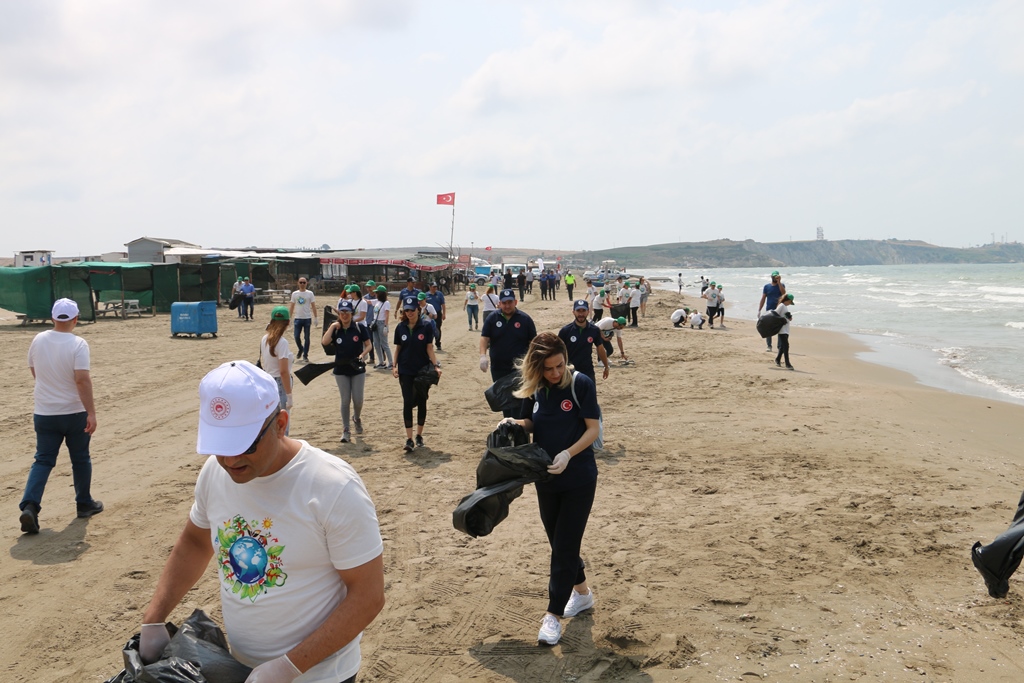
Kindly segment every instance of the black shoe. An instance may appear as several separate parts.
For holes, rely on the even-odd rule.
[[[38,516],[39,509],[37,505],[33,503],[27,503],[20,516],[21,532],[29,534],[37,534],[39,531]]]
[[[781,367],[781,362],[778,360],[776,360],[775,363],[778,367]]]
[[[424,446],[424,443],[423,439],[421,435],[417,435],[415,443],[417,448],[420,448]]]
[[[790,370],[794,370],[795,369],[794,366],[787,364],[785,367]]]
[[[93,500],[90,504],[77,506],[77,518],[87,518],[100,513],[105,509],[101,501]]]
[[[410,452],[415,449],[415,445],[412,439],[407,439],[404,446],[404,452]]]
[[[1008,580],[1001,579],[991,572],[983,563],[980,550],[982,543],[976,542],[972,548],[971,553],[972,562],[983,578],[990,596],[997,599],[1001,599],[1007,595],[1009,589]]]

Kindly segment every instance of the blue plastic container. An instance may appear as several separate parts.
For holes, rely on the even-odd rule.
[[[181,335],[193,335],[197,337],[207,333],[216,338],[218,328],[215,301],[203,301],[199,302],[174,302],[171,306],[171,337]]]

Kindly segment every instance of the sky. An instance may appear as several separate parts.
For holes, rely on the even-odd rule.
[[[142,236],[179,239],[208,247],[330,247],[337,249],[449,244],[453,226],[452,207],[436,205],[436,194],[456,193],[453,244],[462,254],[485,246],[575,250],[725,238],[771,242],[814,238],[819,225],[827,239],[917,239],[955,248],[1004,239],[1023,240],[1024,191],[1024,2],[835,1],[663,2],[656,0],[381,0],[235,1],[0,0],[0,255],[41,248],[71,257],[126,249],[123,244]]]

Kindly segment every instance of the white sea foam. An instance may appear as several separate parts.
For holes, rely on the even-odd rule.
[[[1024,322],[1007,322],[1004,327],[1009,327],[1011,328],[1024,330]]]

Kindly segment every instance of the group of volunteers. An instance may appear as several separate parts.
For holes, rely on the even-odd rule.
[[[292,362],[307,361],[311,334],[321,312],[303,277],[288,306],[275,306],[260,345],[260,367],[243,360],[229,361],[207,373],[200,383],[197,452],[208,457],[197,478],[193,505],[143,614],[138,648],[143,662],[160,661],[171,637],[165,621],[215,557],[224,623],[234,657],[252,669],[245,683],[353,683],[360,665],[360,636],[384,606],[383,542],[374,505],[362,480],[348,462],[289,435],[292,405]],[[541,519],[550,547],[548,601],[536,639],[551,646],[560,641],[563,621],[595,606],[580,550],[598,484],[595,448],[601,447],[602,423],[596,385],[598,369],[607,380],[615,339],[621,359],[626,360],[622,337],[628,319],[601,315],[614,292],[598,290],[587,280],[585,293],[572,301],[572,319],[558,331],[539,331],[509,286],[480,296],[472,284],[464,299],[468,328],[480,331],[480,369],[496,382],[516,373],[513,395],[522,401],[518,408],[504,411],[502,422],[515,421],[551,456],[550,480],[535,483]],[[370,282],[349,286],[337,303],[337,319],[322,333],[321,344],[334,347],[333,371],[341,396],[342,442],[363,431],[361,416],[367,360],[399,379],[407,452],[422,446],[429,388],[443,373],[437,358],[447,301],[435,283],[421,293],[411,278],[397,296],[398,322],[390,336],[391,308],[387,287]],[[76,302],[63,298],[53,305],[54,329],[37,335],[29,349],[29,365],[35,378],[36,455],[20,507],[22,532],[38,534],[43,489],[63,441],[71,453],[78,517],[91,517],[104,509],[92,496],[89,440],[96,427],[87,343],[72,333],[79,317]],[[777,310],[793,302],[778,279],[762,301]],[[643,281],[624,285],[630,301],[647,287]],[[285,334],[291,325],[298,353],[292,357]],[[787,330],[779,334],[780,358],[788,350]],[[480,299],[493,305],[479,323]]]

